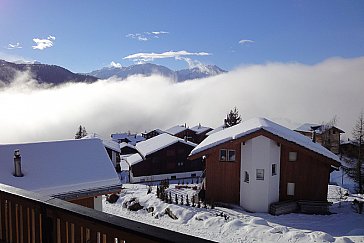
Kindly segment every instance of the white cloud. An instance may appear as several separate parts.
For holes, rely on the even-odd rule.
[[[141,34],[137,33],[135,34],[130,34],[126,35],[126,37],[139,40],[140,41],[147,41],[148,39],[147,37]]]
[[[129,59],[134,61],[135,62],[147,62],[152,61],[155,59],[174,58],[178,60],[182,60],[183,58],[181,57],[190,56],[206,56],[211,55],[210,53],[202,52],[196,52],[192,53],[184,50],[182,51],[170,51],[162,53],[138,53],[129,55],[123,58],[124,59]]]
[[[110,63],[110,67],[119,68],[123,67],[122,66],[121,64],[113,61]]]
[[[110,137],[110,133],[125,131],[141,132],[156,128],[165,129],[173,125],[187,123],[190,127],[199,124],[214,127],[221,125],[228,111],[236,106],[244,120],[254,117],[266,117],[294,129],[303,122],[319,123],[330,120],[334,115],[338,116],[338,126],[349,136],[357,118],[364,107],[364,97],[362,93],[364,86],[362,79],[364,75],[364,57],[347,59],[338,58],[330,59],[315,65],[307,65],[296,63],[270,63],[263,65],[242,66],[228,73],[209,78],[178,83],[160,76],[143,77],[134,76],[122,81],[117,79],[101,80],[91,84],[81,83],[69,84],[54,88],[39,87],[25,74],[19,76],[17,82],[10,87],[0,89],[1,130],[0,143],[22,142],[73,138],[78,126],[82,124],[90,132],[96,132],[105,137]]]
[[[152,38],[159,38],[160,35],[165,34],[169,34],[169,32],[163,31],[151,31],[153,32],[136,33],[127,34],[125,37],[139,40],[140,41],[147,41],[151,39]]]
[[[242,45],[251,43],[255,43],[253,42],[255,41],[247,39],[243,39],[238,42],[238,43]]]
[[[34,38],[33,40],[36,44],[37,45],[31,47],[34,49],[37,49],[42,50],[46,48],[52,47],[53,45],[53,43],[56,38],[53,36],[50,35],[46,38],[48,39],[44,39]]]
[[[16,44],[13,44],[9,43],[7,47],[7,49],[11,50],[14,49],[21,49],[22,47],[18,41]]]
[[[155,31],[151,32],[152,34],[157,35],[165,34],[169,34],[169,32],[163,31]]]

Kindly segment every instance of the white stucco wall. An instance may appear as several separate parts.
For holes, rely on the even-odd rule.
[[[100,195],[101,196],[94,197],[94,209],[100,211],[102,211],[102,196]]]
[[[256,137],[241,144],[241,166],[240,199],[240,205],[248,211],[257,212],[268,212],[270,203],[279,201],[279,180],[280,172],[279,174],[280,158],[280,148],[275,141],[272,140],[263,136]],[[264,180],[256,180],[256,169],[264,169]],[[246,170],[249,174],[249,183],[244,182],[245,172]],[[276,164],[276,175],[272,176],[272,164]]]

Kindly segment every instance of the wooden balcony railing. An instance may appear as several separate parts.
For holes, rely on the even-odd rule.
[[[138,222],[108,214],[67,202],[62,200],[41,195],[9,186],[0,184],[0,242],[13,243],[86,243],[90,242],[95,243],[109,243],[136,242],[140,243],[149,242],[210,242],[210,241]]]

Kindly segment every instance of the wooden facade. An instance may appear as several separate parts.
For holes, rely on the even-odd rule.
[[[329,128],[327,128],[321,132],[315,133],[315,141],[331,151],[332,152],[336,154],[339,154],[340,150],[340,134],[345,132],[333,126]],[[314,137],[313,136],[313,131],[304,131],[294,130],[310,138]],[[323,127],[320,129],[324,129],[324,128],[323,124],[321,127]]]
[[[193,160],[188,160],[187,157],[194,147],[180,142],[178,142],[151,154],[146,156],[145,160],[142,161],[131,166],[131,170],[134,177],[143,176],[147,176],[163,174],[180,173],[184,172],[197,171],[202,170],[202,159],[200,158]]]
[[[327,188],[329,181],[329,176],[333,166],[339,167],[340,163],[280,137],[261,129],[238,139],[229,141],[206,150],[192,156],[191,159],[195,159],[202,156],[206,156],[206,176],[205,181],[206,199],[216,201],[228,203],[239,204],[240,192],[240,183],[244,178],[240,175],[241,167],[241,156],[245,156],[241,152],[241,143],[245,142],[255,137],[264,136],[276,142],[281,148],[280,153],[280,172],[279,201],[294,200],[310,200],[327,201]],[[219,154],[221,149],[231,149],[236,151],[235,156],[235,161],[230,162],[220,161]],[[294,192],[294,196],[287,196],[287,183],[294,183],[295,187]],[[288,156],[289,152],[297,152],[297,160],[292,162],[288,160]]]
[[[80,199],[69,200],[69,202],[79,205],[89,208],[95,209],[94,208],[94,197],[90,197],[86,198],[82,198]]]

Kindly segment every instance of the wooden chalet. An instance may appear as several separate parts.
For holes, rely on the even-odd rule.
[[[207,136],[206,134],[210,131],[212,130],[212,128],[201,126],[201,124],[198,125],[191,128],[187,127],[186,124],[184,125],[178,125],[170,128],[165,131],[167,133],[180,138],[183,139],[187,139],[187,140],[192,142],[198,144],[204,140]]]
[[[134,134],[132,133],[129,132],[125,133],[117,133],[111,134],[111,136],[112,140],[120,144],[124,142],[130,144],[134,146],[139,142],[144,141],[145,139],[144,137],[138,134]]]
[[[304,200],[327,202],[327,194],[330,172],[340,167],[340,161],[337,156],[317,143],[313,143],[309,138],[263,118],[255,118],[212,134],[192,150],[189,158],[193,160],[204,157],[206,161],[205,176],[204,183],[206,199],[219,202],[238,204],[251,212],[268,212],[270,205],[275,202]]]
[[[127,157],[126,160],[130,166],[130,181],[134,183],[150,181],[156,181],[166,179],[178,179],[196,177],[200,176],[202,172],[202,159],[198,158],[194,160],[188,160],[187,158],[189,154],[196,145],[196,144],[171,135],[166,133],[164,133],[139,143],[135,146],[139,153]]]
[[[157,136],[165,132],[159,129],[154,129],[154,130],[148,132],[144,131],[146,132],[142,133],[142,135],[145,139],[149,139],[153,137]]]
[[[113,166],[100,139],[92,138],[94,139],[82,139],[22,144],[0,145],[0,183],[6,184],[47,196],[51,196],[81,205],[99,210],[102,210],[102,195],[117,192],[121,190],[121,184]]]
[[[340,150],[340,139],[341,133],[344,133],[344,131],[334,126],[321,125],[315,124],[306,123],[294,130],[310,138],[316,142],[321,144],[323,146],[331,151],[336,154],[339,154]]]

